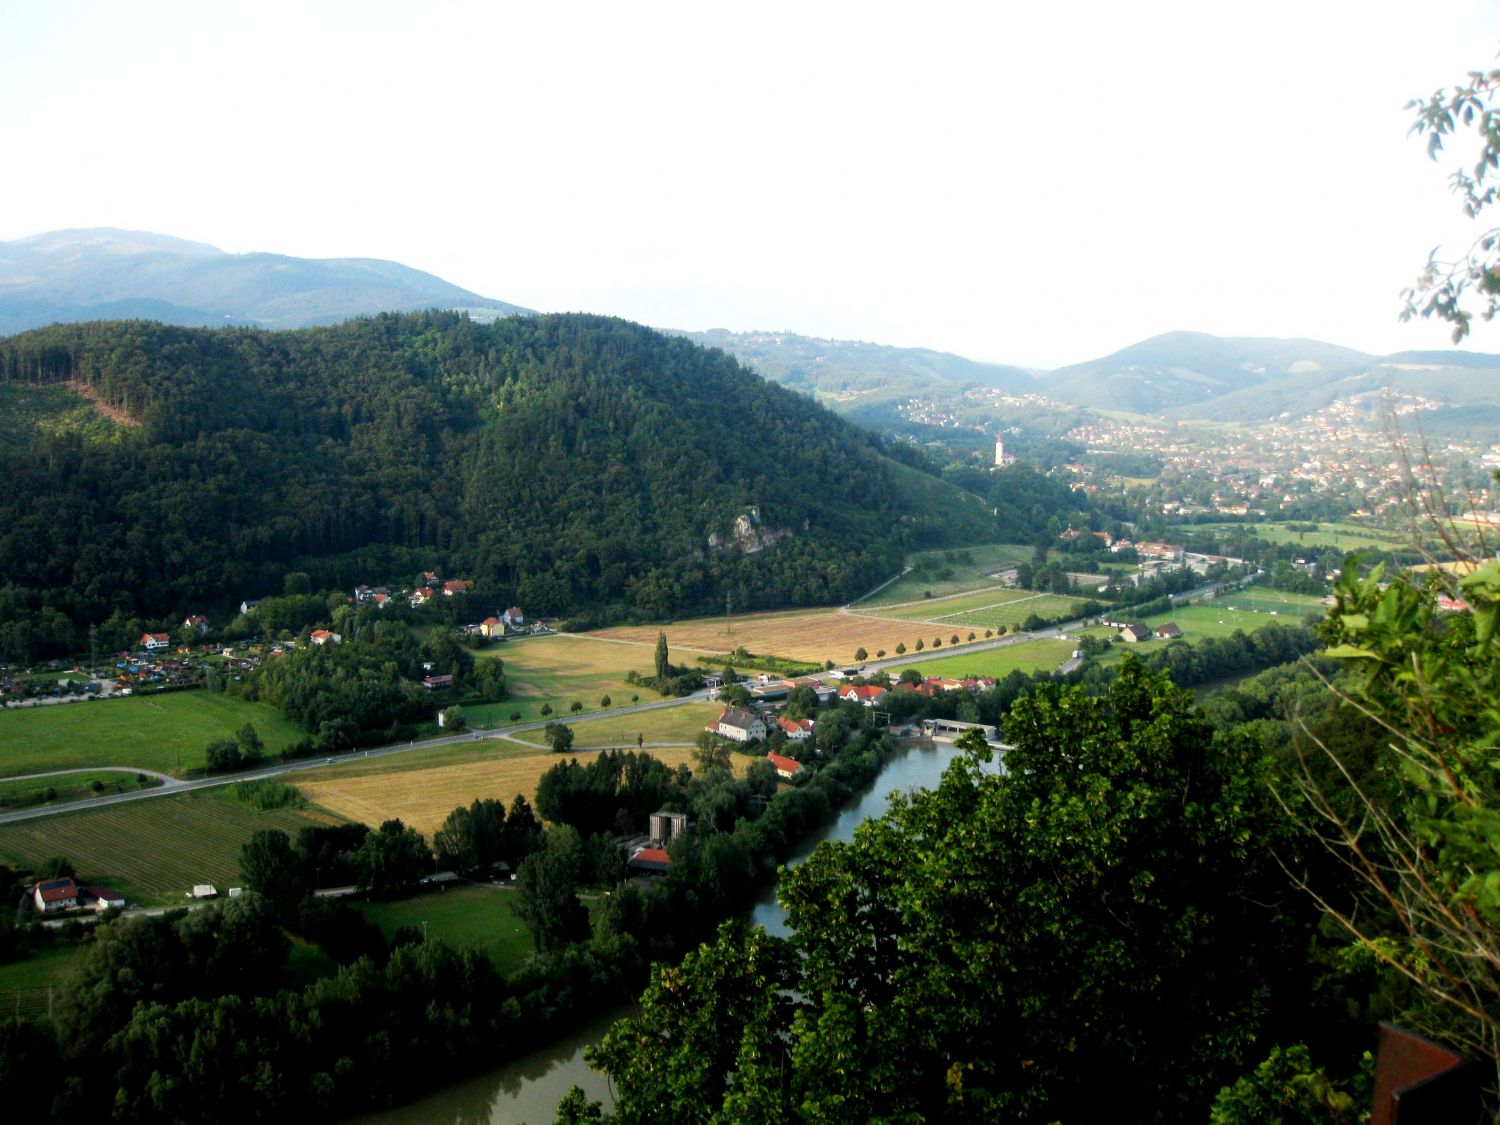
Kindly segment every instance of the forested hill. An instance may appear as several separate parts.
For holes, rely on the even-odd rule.
[[[978,541],[994,531],[989,511],[975,496],[884,457],[879,441],[804,397],[763,381],[723,354],[624,321],[574,315],[511,318],[483,325],[453,313],[393,314],[293,332],[176,328],[149,322],[60,325],[0,340],[0,395],[12,416],[35,407],[35,425],[1,450],[0,556],[10,607],[52,605],[79,626],[120,610],[159,619],[279,591],[285,572],[304,569],[325,588],[397,581],[430,567],[474,580],[486,605],[519,603],[534,615],[591,610],[607,616],[653,616],[722,608],[727,593],[736,609],[848,599],[892,573],[913,546]],[[66,382],[121,420],[71,427],[58,422],[82,413]],[[60,395],[68,410],[47,413]]]

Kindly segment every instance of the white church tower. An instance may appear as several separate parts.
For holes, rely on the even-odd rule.
[[[995,458],[994,463],[997,467],[1005,465],[1004,445],[1003,438],[997,436],[995,442]]]

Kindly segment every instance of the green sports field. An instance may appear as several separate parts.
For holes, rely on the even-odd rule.
[[[1019,643],[922,662],[910,665],[924,677],[935,676],[962,678],[969,676],[989,676],[1000,678],[1018,670],[1026,673],[1057,670],[1069,657],[1076,643],[1052,638],[1040,638]],[[900,669],[893,669],[893,675],[899,675]]]
[[[0,714],[0,777],[70,768],[116,765],[177,774],[204,766],[204,747],[213,740],[230,737],[247,723],[253,724],[271,755],[307,735],[275,708],[222,694],[196,690],[8,710]]]

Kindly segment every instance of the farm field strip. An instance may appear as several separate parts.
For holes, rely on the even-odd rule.
[[[84,881],[97,882],[123,893],[133,902],[178,904],[191,886],[209,881],[222,889],[239,883],[240,848],[259,829],[279,828],[292,834],[305,825],[334,823],[337,819],[316,810],[283,809],[264,812],[248,810],[219,792],[186,794],[52,816],[0,826],[0,855],[17,865],[31,867],[59,854],[70,858]]]
[[[974,590],[965,590],[947,594],[913,599],[909,601],[857,607],[851,606],[845,607],[847,612],[869,616],[901,616],[888,611],[914,606],[924,606],[936,603],[978,596],[986,596],[995,592],[1016,589],[1003,583]]]
[[[455,807],[470,804],[475,798],[497,798],[509,804],[519,792],[533,802],[540,775],[565,758],[589,759],[590,753],[576,750],[563,757],[544,750],[515,747],[520,753],[489,760],[394,772],[339,775],[333,772],[308,780],[299,780],[298,788],[312,801],[338,815],[374,826],[395,816],[430,837]],[[691,763],[691,747],[653,749],[652,755],[672,767]]]
[[[666,632],[670,649],[693,647],[723,653],[741,645],[750,651],[820,664],[831,660],[837,664],[849,662],[860,647],[872,655],[881,650],[893,652],[899,642],[910,648],[923,632],[916,623],[830,609],[786,615],[752,616],[734,619],[731,632],[726,632],[723,617],[706,618],[655,626],[624,626],[601,630],[598,635],[631,639],[648,638],[653,644],[659,631]]]
[[[916,553],[910,560],[911,571],[869,597],[851,603],[851,608],[874,609],[911,600],[920,600],[929,591],[934,597],[965,592],[994,581],[990,572],[1025,561],[1032,555],[1032,547],[1016,544],[988,544],[969,548],[932,550]],[[955,571],[950,578],[937,578],[923,564],[930,564]],[[947,556],[966,553],[971,561],[961,562]]]

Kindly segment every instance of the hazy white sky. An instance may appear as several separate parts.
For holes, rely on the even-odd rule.
[[[937,348],[1001,362],[1054,366],[1095,357],[1164,330],[1313,337],[1372,351],[1446,345],[1442,327],[1398,324],[1399,294],[1437,243],[1459,247],[1472,232],[1447,190],[1445,169],[1426,160],[1402,104],[1492,63],[1500,42],[1500,4],[1473,0],[1129,3],[531,3],[100,3],[0,0],[0,241],[66,227],[119,226],[205,241],[230,251],[392,258],[491,296],[546,310],[593,310],[667,327],[764,329]],[[1466,347],[1500,352],[1500,327],[1480,326]]]

